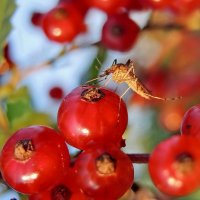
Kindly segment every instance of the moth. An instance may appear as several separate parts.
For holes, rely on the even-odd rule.
[[[115,59],[110,67],[101,74],[96,79],[100,78],[105,77],[107,78],[110,74],[111,76],[109,80],[111,79],[118,84],[122,83],[126,83],[128,86],[127,90],[121,95],[121,97],[125,95],[128,90],[131,89],[138,94],[146,99],[157,99],[166,101],[167,100],[174,100],[182,98],[182,97],[165,98],[153,95],[150,90],[148,90],[144,84],[140,81],[135,72],[135,65],[133,61],[129,59],[125,64],[119,63],[118,64],[116,59]]]

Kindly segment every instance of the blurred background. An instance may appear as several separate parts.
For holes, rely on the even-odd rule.
[[[114,59],[121,63],[126,63],[129,58],[134,61],[136,74],[153,95],[165,98],[183,96],[181,100],[171,101],[147,100],[139,96],[133,91],[129,91],[122,97],[128,106],[129,123],[125,134],[126,144],[123,150],[128,153],[150,153],[160,141],[180,132],[180,126],[184,113],[192,106],[199,103],[200,99],[200,4],[199,0],[178,0],[174,1],[138,0],[127,1],[111,6],[104,7],[101,2],[97,3],[87,0],[28,0],[13,0],[9,1],[1,0],[0,5],[0,55],[0,149],[11,134],[20,128],[31,125],[40,124],[56,127],[57,110],[64,96],[76,87],[96,77],[112,65]],[[153,185],[149,177],[146,164],[135,164],[135,179],[136,185],[144,189],[144,193],[151,193],[148,198],[140,197],[140,200],[157,199],[200,200],[200,190],[186,197],[172,198],[160,193]],[[10,189],[2,182],[0,186],[0,199],[21,198],[26,199]],[[54,10],[65,4],[70,4],[69,13],[72,17],[68,19],[67,26],[64,22],[59,24],[56,20],[60,19],[67,14]],[[121,95],[127,88],[126,84],[117,84],[111,81],[106,85]],[[67,28],[72,30],[68,37],[62,38]],[[69,146],[72,155],[78,151]],[[102,85],[106,82],[97,82]]]

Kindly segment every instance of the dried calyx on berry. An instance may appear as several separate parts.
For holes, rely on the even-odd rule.
[[[15,147],[14,152],[15,157],[17,160],[24,161],[30,158],[34,151],[34,147],[33,143],[31,139],[23,139],[16,143]]]
[[[106,95],[98,88],[94,87],[91,88],[86,89],[81,93],[81,97],[84,101],[85,100],[89,102],[96,102],[98,101]]]

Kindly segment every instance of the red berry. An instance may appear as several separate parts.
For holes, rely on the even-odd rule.
[[[105,0],[107,1],[103,0],[83,0],[81,1],[87,5],[87,6],[91,7],[95,7],[104,11],[109,14],[118,12],[119,11],[125,8],[128,8],[130,5],[132,0]]]
[[[134,171],[132,163],[128,156],[124,153],[118,148],[114,146],[110,145],[108,146],[104,145],[100,146],[95,146],[94,146],[82,152],[78,157],[75,162],[74,169],[77,176],[77,184],[81,191],[82,191],[87,195],[93,198],[99,200],[97,199],[112,200],[117,199],[123,195],[131,186],[133,182]]]
[[[141,3],[141,0],[133,0],[132,2],[131,0],[130,9],[133,10],[142,10],[144,8]]]
[[[101,41],[107,48],[120,51],[127,51],[132,47],[136,40],[140,31],[140,29],[138,25],[131,19],[129,17],[126,13],[119,13],[121,14],[117,14],[110,16],[109,17],[105,23],[102,30],[102,36]]]
[[[160,9],[164,9],[168,8],[171,4],[171,1],[174,1],[172,0],[140,0],[140,4],[144,7],[147,8]]]
[[[44,15],[43,20],[42,27],[47,37],[51,40],[62,43],[72,41],[80,32],[85,31],[85,26],[83,21],[83,17],[77,8],[71,4],[60,4],[54,8]]]
[[[94,198],[91,198],[80,192],[75,192],[77,193],[73,193],[70,199],[71,200],[94,200]]]
[[[72,194],[76,191],[77,191],[77,187],[75,179],[75,174],[72,168],[69,168],[65,171],[68,173],[62,174],[61,179],[58,179],[56,182],[52,183],[52,187],[47,190],[42,191],[39,193],[33,194],[29,196],[29,200],[68,200],[72,198]]]
[[[152,153],[150,157],[149,164],[149,170],[152,180],[157,188],[162,192],[168,195],[173,196],[180,196],[187,195],[192,192],[196,190],[200,185],[200,168],[199,170],[200,162],[200,142],[193,137],[185,135],[176,135],[158,144]]]
[[[34,194],[30,196],[29,195],[29,200],[69,200],[71,196],[71,192],[65,185],[61,184],[60,184],[49,190],[42,191],[41,193]]]
[[[56,100],[59,100],[63,98],[64,94],[64,93],[61,87],[57,86],[53,87],[52,87],[49,92],[50,97]]]
[[[10,187],[21,193],[30,194],[37,193],[45,190],[51,187],[58,180],[62,177],[69,165],[69,153],[63,137],[57,133],[54,129],[44,126],[31,126],[19,130],[12,135],[5,144],[2,150],[1,155],[1,173],[3,178]]]
[[[62,102],[58,111],[58,126],[61,132],[65,136],[67,143],[73,146],[80,149],[85,149],[89,145],[96,142],[101,143],[114,143],[119,146],[124,132],[127,126],[128,117],[127,112],[126,106],[122,99],[118,95],[113,92],[103,88],[99,89],[95,87],[82,87],[82,86],[75,89],[64,98]]]
[[[182,134],[186,134],[194,136],[198,136],[196,137],[200,138],[200,125],[199,121],[200,117],[200,104],[193,106],[189,109],[187,111],[184,115],[181,123],[181,132]]]
[[[37,26],[41,26],[42,24],[43,17],[43,13],[35,12],[34,12],[31,17],[31,21],[33,25]]]

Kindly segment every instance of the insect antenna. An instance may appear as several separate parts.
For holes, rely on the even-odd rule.
[[[112,66],[117,64],[117,59],[113,59],[115,60],[113,61]]]
[[[134,62],[129,59],[128,60],[125,65],[128,66],[129,66],[131,62]]]

